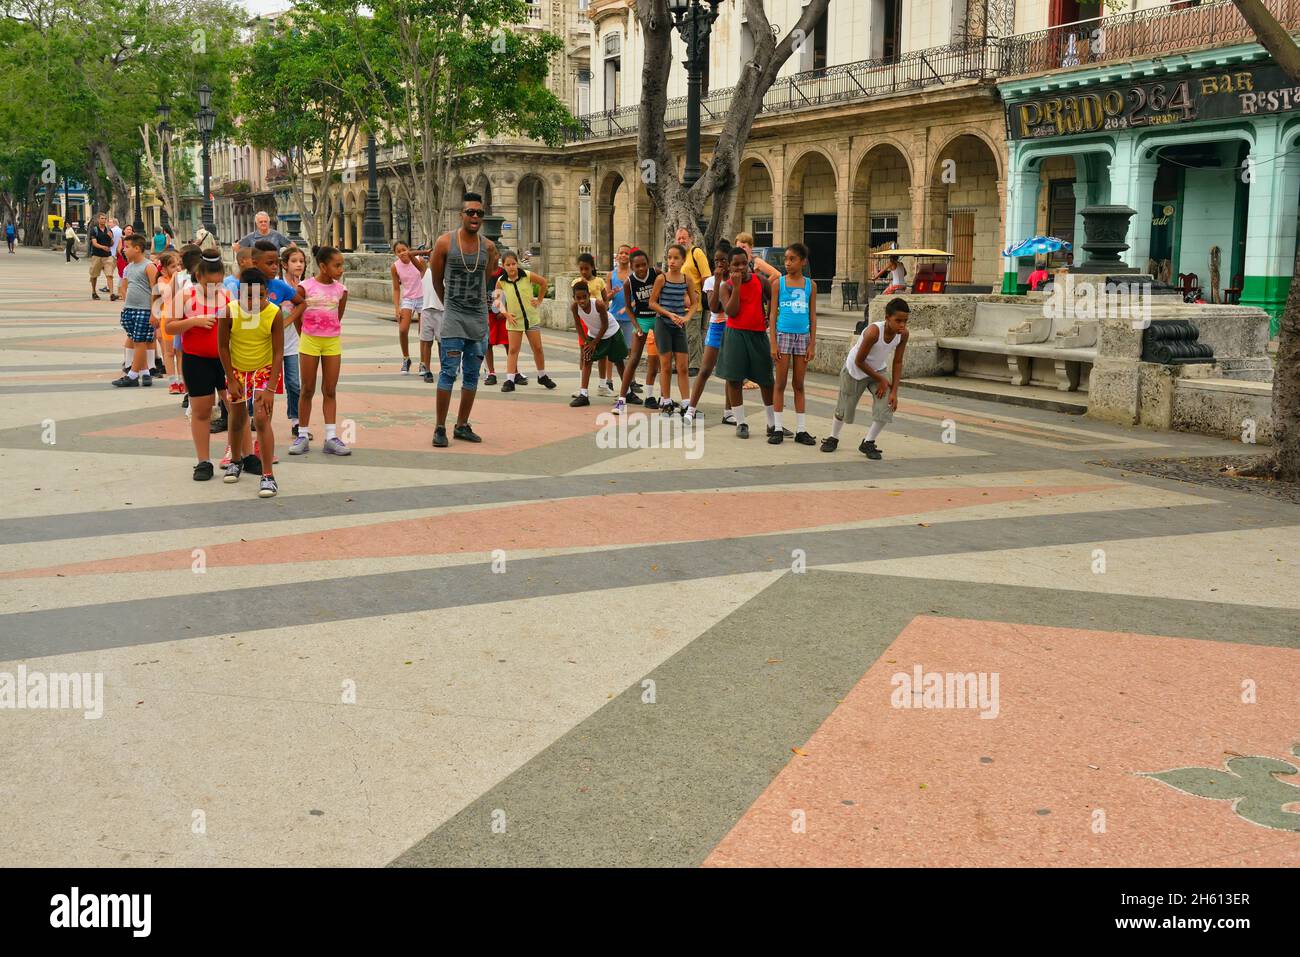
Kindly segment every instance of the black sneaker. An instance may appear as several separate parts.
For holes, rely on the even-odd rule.
[[[149,372],[146,371],[141,373],[139,380],[141,387],[152,387],[152,378]]]
[[[299,434],[299,425],[295,423],[291,427],[291,433],[294,438],[297,438]]]
[[[419,373],[425,383],[431,383],[435,381],[435,378],[430,368],[422,364],[419,368]],[[485,381],[485,384],[490,384]]]
[[[489,373],[484,379],[483,381],[485,385],[496,385],[498,380],[496,375],[493,373]],[[430,379],[426,379],[426,381],[431,381]]]
[[[243,471],[249,474],[258,475],[262,475],[262,464],[259,457],[251,454],[244,457],[242,461]]]
[[[750,437],[749,426],[745,423],[737,424],[736,431],[736,437],[742,439],[747,439]]]
[[[720,422],[723,424],[733,426],[737,424],[734,416],[729,412],[725,412]]]
[[[834,452],[838,446],[838,438],[828,436],[821,441],[820,451],[825,452]]]
[[[572,399],[568,406],[573,407],[585,407],[590,405],[590,400],[588,396],[580,394]]]
[[[470,424],[467,423],[462,425],[456,425],[453,430],[453,436],[455,439],[462,440],[474,443],[482,443],[482,438],[474,432]]]
[[[449,443],[446,432],[445,427],[436,427],[432,442],[432,446],[438,448],[444,448],[448,447]]]
[[[92,293],[92,299],[95,300],[101,300],[101,296],[97,293]]]
[[[515,391],[515,382],[508,379],[501,385],[501,390],[503,393],[507,393]]]
[[[631,405],[642,405],[643,401],[640,397],[630,390],[625,397],[626,404]]]
[[[183,398],[181,405],[181,409],[188,409],[190,404],[189,399],[188,393],[186,393]]]
[[[550,390],[557,388],[557,384],[553,381],[549,375],[539,376],[537,381],[539,385],[541,385]]]
[[[699,373],[698,367],[692,366],[688,368],[688,375],[692,378],[696,377]]]
[[[514,381],[517,385],[528,385],[529,381],[526,376],[521,373],[516,373]]]
[[[193,481],[207,481],[212,479],[214,475],[214,467],[211,461],[199,462],[194,468],[193,475]]]
[[[808,446],[812,446],[816,444],[816,439],[805,431],[800,431],[795,435],[794,440],[796,443]]]
[[[151,373],[156,376],[166,376],[166,369],[161,359],[156,359]]]
[[[400,374],[405,375],[409,375],[413,361],[408,357],[404,357],[401,365]]]
[[[218,434],[227,431],[228,424],[226,415],[211,419],[210,426],[210,434]]]
[[[769,430],[767,438],[768,444],[774,444],[772,445],[782,444],[784,440],[784,436],[783,431],[773,430]]]
[[[124,375],[110,383],[116,387],[137,387],[141,384],[138,378],[133,378],[128,375]]]
[[[629,386],[630,394],[639,394],[643,391],[643,387],[637,382],[633,381]]]
[[[783,436],[787,438],[794,438],[794,433],[788,429],[783,428],[781,431]],[[774,434],[776,430],[774,426],[768,426],[765,433],[770,437]]]
[[[874,442],[864,439],[859,447],[859,451],[866,455],[870,460],[880,460],[882,457],[881,451],[879,450]]]
[[[644,400],[644,405],[646,409],[659,409],[659,401],[655,396],[651,395]]]
[[[227,484],[232,484],[238,482],[242,472],[242,463],[233,461],[225,467],[224,472],[223,481]]]

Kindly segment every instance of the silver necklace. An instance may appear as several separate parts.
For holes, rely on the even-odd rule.
[[[480,236],[479,240],[479,249],[476,250],[475,259],[476,264],[473,269],[469,269],[464,257],[463,246],[459,240],[458,234],[457,239],[458,254],[462,263],[462,270],[471,275],[477,272],[481,265],[480,258],[482,251],[482,240]]]

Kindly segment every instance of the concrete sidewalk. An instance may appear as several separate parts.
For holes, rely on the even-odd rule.
[[[1292,769],[1300,764],[1300,640],[1297,635],[1300,524],[1290,503],[1103,468],[1098,460],[1233,452],[1232,442],[1087,424],[1071,416],[906,390],[876,462],[856,451],[868,422],[847,425],[838,451],[764,442],[760,409],[749,442],[720,424],[720,386],[709,385],[700,433],[651,431],[661,420],[635,411],[622,431],[608,427],[608,398],[570,409],[578,374],[572,335],[546,332],[546,364],[559,389],[528,385],[511,394],[481,387],[472,420],[484,443],[431,448],[434,387],[398,373],[395,331],[382,305],[353,301],[344,319],[338,426],[355,439],[351,458],[287,457],[288,429],[276,397],[279,497],[259,500],[253,483],[192,482],[194,452],[179,400],[162,389],[111,389],[122,348],[115,303],[90,301],[85,267],[26,250],[0,259],[0,454],[7,481],[0,547],[0,750],[10,795],[0,813],[0,865],[852,865],[1237,866],[1293,863],[1300,849]],[[810,376],[808,429],[828,434],[836,383]],[[86,675],[88,694],[75,702],[33,695]]]

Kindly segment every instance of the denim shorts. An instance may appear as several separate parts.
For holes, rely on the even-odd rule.
[[[726,327],[726,322],[721,322],[717,323],[709,322],[706,327],[705,346],[717,349],[721,348]]]
[[[444,391],[450,391],[453,387],[458,373],[462,374],[462,388],[466,390],[477,390],[480,369],[485,353],[485,342],[481,339],[469,339],[457,337],[443,337],[440,341],[440,373],[438,379],[437,388]]]

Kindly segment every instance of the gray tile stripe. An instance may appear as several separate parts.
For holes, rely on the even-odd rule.
[[[0,617],[0,660],[143,644],[264,628],[309,626],[315,622],[353,620],[418,611],[586,592],[597,579],[611,588],[779,569],[791,565],[793,548],[804,548],[809,565],[827,565],[881,558],[902,558],[1088,542],[1107,539],[1218,531],[1224,527],[1222,512],[1194,507],[959,521],[922,531],[914,525],[849,530],[784,532],[750,539],[633,546],[609,551],[542,557],[510,563],[508,574],[491,574],[489,563],[201,593],[157,599],[143,598],[87,606],[18,613]],[[1295,611],[1232,606],[1242,618],[1233,630],[1255,635],[1250,616],[1281,615],[1293,628]],[[989,614],[1004,614],[994,605],[987,606]]]

